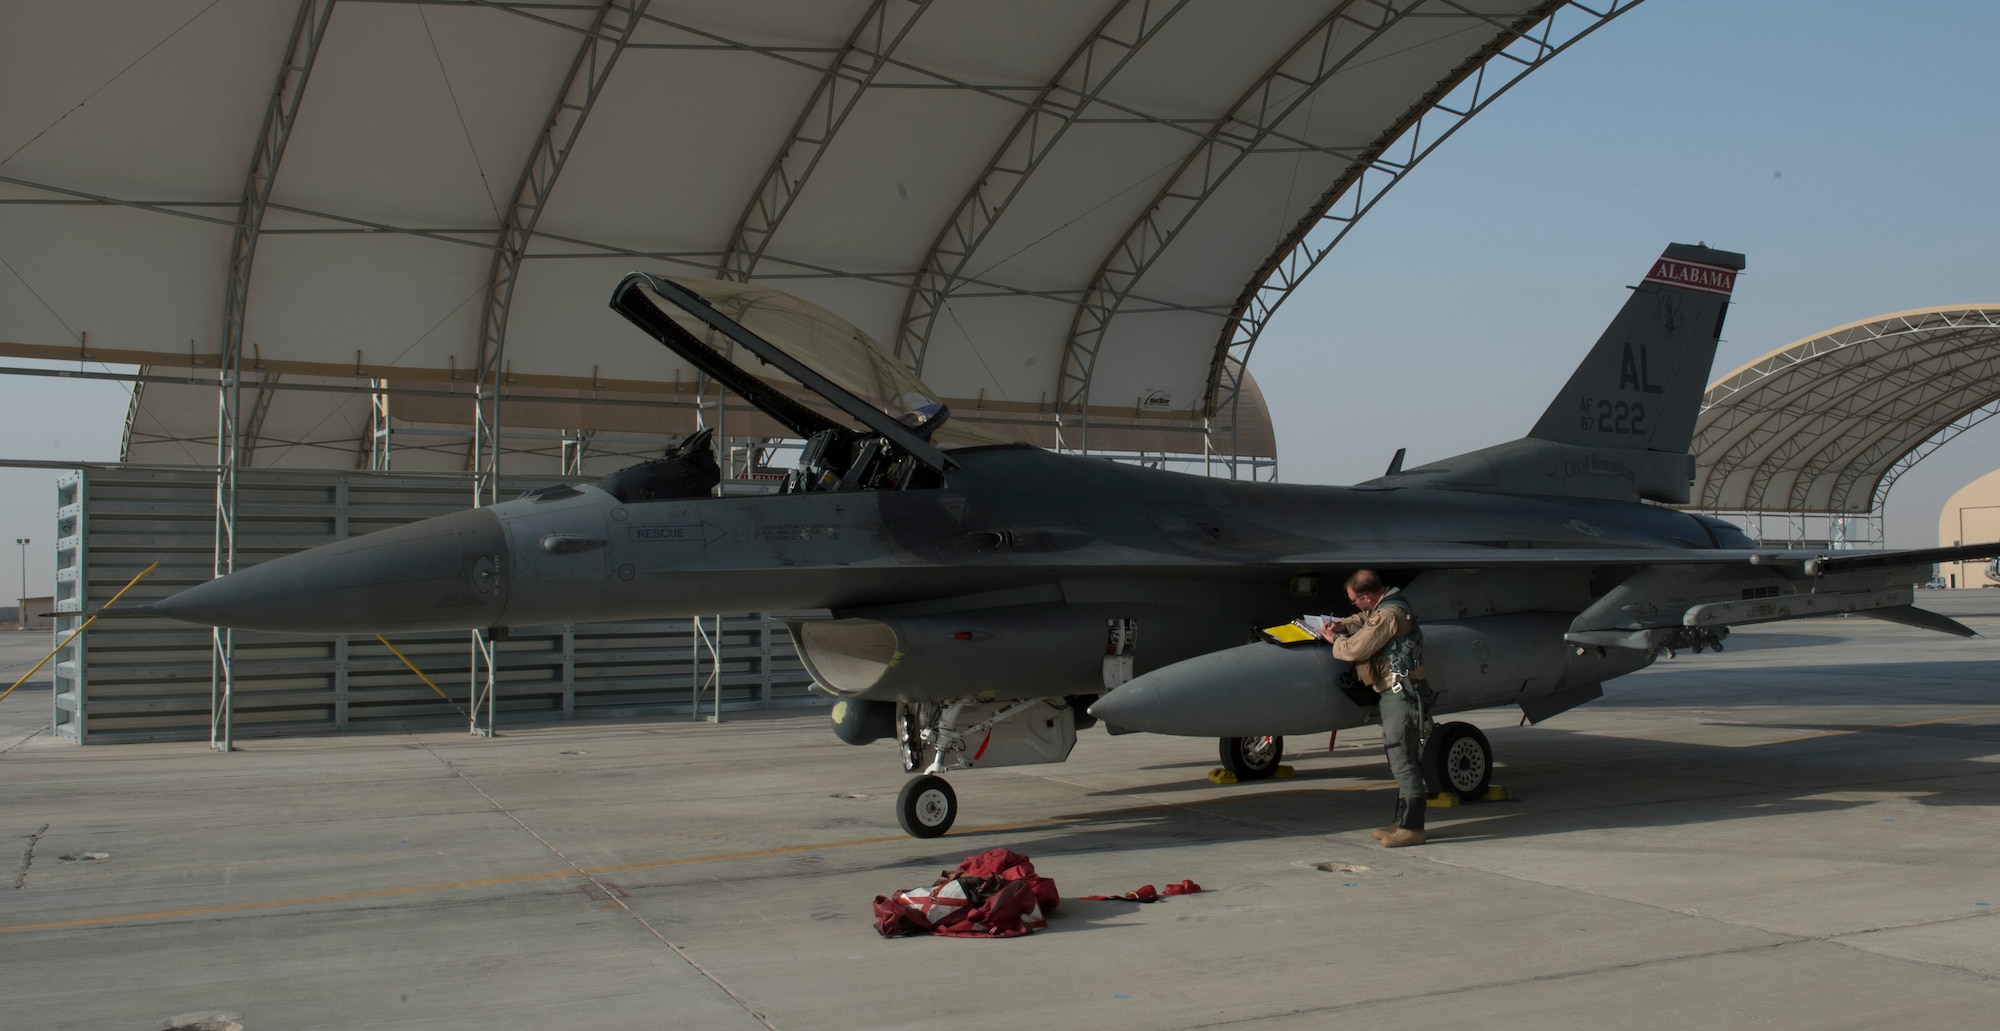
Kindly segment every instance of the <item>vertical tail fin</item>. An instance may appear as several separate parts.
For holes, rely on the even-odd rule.
[[[1670,244],[1528,435],[1533,438],[1595,449],[1643,450],[1682,455],[1688,451],[1736,276],[1745,266],[1744,255],[1697,246]]]
[[[1491,492],[1687,503],[1694,466],[1689,449],[1736,275],[1745,267],[1744,255],[1701,246],[1669,244],[1527,437],[1405,471],[1393,471],[1370,483]]]

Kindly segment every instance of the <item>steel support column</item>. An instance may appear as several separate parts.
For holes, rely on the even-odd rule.
[[[475,433],[470,457],[475,507],[497,502],[499,397],[504,366],[504,346],[512,299],[522,261],[536,226],[571,151],[618,58],[641,21],[650,0],[608,0],[598,10],[538,136],[505,212],[490,270],[479,335],[474,420]]]
[[[363,468],[372,471],[385,472],[391,470],[393,434],[391,418],[391,403],[387,380],[370,378],[369,383],[370,418],[367,438],[363,443],[359,457]]]
[[[692,618],[690,641],[691,719],[701,720],[700,705],[705,694],[712,699],[712,711],[707,722],[720,724],[721,720],[722,666],[721,654],[722,618],[719,614],[710,617],[696,616]],[[705,653],[709,671],[704,678],[702,670]],[[712,621],[713,631],[704,622],[704,618]]]
[[[575,430],[564,434],[560,444],[560,475],[581,477],[585,455],[593,436],[589,431]]]
[[[496,644],[489,630],[474,630],[471,635],[471,673],[468,706],[470,733],[477,736],[492,737],[495,732],[494,694],[497,679]]]
[[[217,577],[233,572],[236,556],[237,471],[243,462],[240,384],[247,304],[258,234],[309,77],[332,13],[335,0],[301,0],[253,155],[237,212],[225,296],[218,398],[214,573]],[[226,752],[232,749],[234,685],[233,670],[233,632],[225,628],[212,630],[211,748]]]
[[[472,446],[469,454],[475,507],[497,503],[500,423],[499,405],[504,369],[504,346],[512,299],[520,268],[536,227],[569,156],[621,53],[642,21],[650,0],[608,0],[598,9],[538,135],[505,213],[491,267],[479,335]],[[495,676],[492,641],[477,631],[473,637],[471,733],[489,736],[493,733],[492,692]]]

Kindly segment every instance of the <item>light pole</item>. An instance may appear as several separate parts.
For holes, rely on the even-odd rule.
[[[25,547],[32,542],[27,538],[17,538],[16,542],[20,549],[20,558],[21,566],[20,573],[21,595],[18,600],[18,628],[25,629],[28,624],[26,609],[26,582]]]

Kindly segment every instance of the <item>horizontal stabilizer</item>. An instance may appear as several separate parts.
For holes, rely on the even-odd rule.
[[[1985,543],[1927,549],[1880,552],[1842,553],[1819,558],[1811,573],[1833,573],[1911,565],[1929,565],[1942,562],[1956,562],[2000,556],[2000,542]]]
[[[1967,638],[1979,637],[1976,632],[1958,621],[1937,613],[1911,606],[1898,606],[1864,611],[1855,614],[1913,627],[1932,630]]]

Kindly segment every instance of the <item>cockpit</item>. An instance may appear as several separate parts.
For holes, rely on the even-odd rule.
[[[688,280],[634,273],[620,281],[609,306],[723,387],[743,398],[805,441],[796,467],[785,473],[780,493],[882,489],[907,490],[940,487],[951,464],[949,448],[1012,443],[979,427],[951,423],[948,405],[877,342],[846,320],[808,301],[768,287],[712,280]],[[695,496],[714,488],[719,476],[706,429],[657,460],[612,474],[599,485],[623,501]]]

